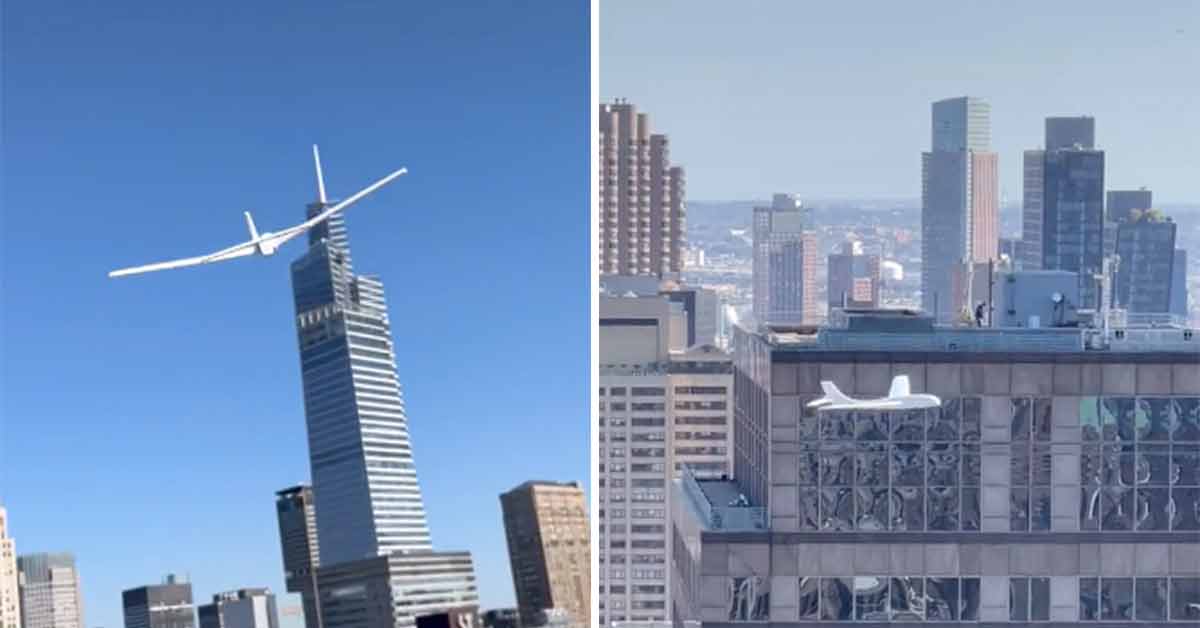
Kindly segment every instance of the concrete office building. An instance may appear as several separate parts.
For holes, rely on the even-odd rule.
[[[600,623],[607,626],[614,622],[665,621],[668,617],[670,551],[667,530],[670,501],[668,485],[685,463],[714,478],[730,472],[732,367],[728,353],[710,346],[670,349],[672,304],[665,296],[600,297],[600,402],[599,501]]]
[[[811,332],[738,333],[735,339],[735,481],[686,480],[675,484],[674,615],[697,626],[727,626],[751,620],[782,627],[908,621],[1021,626],[1090,624],[1165,626],[1200,622],[1200,336],[1183,329],[1127,329],[1108,334],[1096,329],[963,329],[935,327],[927,317],[894,313],[849,317],[844,327]],[[863,398],[884,396],[894,375],[908,375],[913,392],[937,394],[941,407],[908,411],[813,409],[807,403],[822,396],[822,380]],[[729,495],[744,495],[739,507],[730,507]]]
[[[584,493],[579,482],[568,483],[532,481],[521,484],[500,496],[508,549],[516,596],[523,624],[532,626],[538,613],[547,608],[561,609],[569,615],[572,622],[582,626],[590,622],[591,594],[590,529]]]
[[[322,628],[317,591],[317,569],[320,564],[317,531],[312,489],[306,485],[297,485],[276,493],[276,507],[284,569],[286,590],[290,593],[300,593],[306,628]]]
[[[200,628],[280,628],[275,596],[267,588],[252,588],[225,592],[214,595],[211,603],[197,607],[197,614]]]
[[[1177,225],[1157,212],[1134,209],[1132,214],[1117,216],[1117,232],[1116,253],[1119,259],[1113,283],[1113,299],[1115,307],[1124,309],[1131,313],[1170,313],[1172,303],[1171,292],[1175,283],[1172,276],[1175,269],[1175,250]]]
[[[827,259],[827,299],[829,309],[844,307],[857,308],[874,308],[880,306],[880,291],[881,285],[880,256],[863,254],[862,243],[857,241],[844,242],[838,253],[830,254]]]
[[[1046,119],[1046,149],[1025,152],[1025,206],[1023,210],[1023,240],[1027,255],[1022,266],[1026,270],[1063,270],[1080,274],[1080,298],[1085,308],[1096,308],[1100,305],[1099,280],[1106,251],[1105,234],[1107,221],[1104,206],[1104,152],[1094,148],[1094,118],[1053,118]]]
[[[932,104],[932,129],[931,150],[922,154],[922,308],[942,321],[954,320],[971,302],[967,269],[970,265],[998,259],[999,213],[998,156],[990,150],[990,105],[980,98],[961,97],[938,101]]]
[[[683,253],[686,246],[686,223],[685,178],[683,169],[670,163],[667,135],[651,133],[647,114],[637,111],[636,106],[622,100],[601,105],[599,112],[599,187],[600,209],[599,216],[600,274],[674,276],[683,271]]]
[[[415,626],[418,617],[466,609],[478,610],[478,592],[471,555],[467,552],[394,552],[387,555],[323,566],[319,569],[319,590],[324,626],[341,626],[367,628],[398,628]]]
[[[770,206],[753,208],[753,315],[757,324],[815,324],[819,322],[821,310],[816,291],[818,248],[809,210],[803,207],[799,198],[789,194],[775,194]]]
[[[196,624],[191,583],[179,580],[175,575],[169,573],[160,584],[144,586],[124,591],[122,595],[122,600],[125,628],[194,628]]]
[[[17,563],[22,628],[84,628],[82,596],[79,575],[74,556],[68,553],[38,553],[18,556]]]
[[[15,549],[15,541],[8,535],[8,521],[6,509],[0,505],[0,628],[21,628],[21,619],[18,570]]]

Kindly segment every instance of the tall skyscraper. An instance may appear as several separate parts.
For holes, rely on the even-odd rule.
[[[74,556],[68,553],[36,553],[17,557],[20,604],[23,628],[84,628],[80,580]]]
[[[672,487],[674,625],[725,627],[747,622],[773,626],[896,625],[909,622],[964,626],[1173,626],[1200,623],[1200,338],[1182,329],[1142,329],[1095,343],[1097,329],[991,329],[935,327],[928,317],[891,313],[869,315],[816,337],[735,331],[735,418],[738,440],[733,480],[683,479]],[[926,408],[875,403],[898,374],[908,376],[911,392],[937,395],[940,405]],[[825,396],[824,381],[863,401],[813,407],[808,404]],[[742,432],[760,435],[742,445]]]
[[[683,169],[670,163],[667,135],[651,133],[647,114],[638,112],[635,105],[619,100],[613,103],[600,105],[599,119],[600,169],[599,182],[600,214],[599,218],[600,268],[601,275],[651,275],[660,277],[679,274],[683,269],[683,254],[686,243],[686,226],[685,179]]]
[[[148,585],[127,590],[122,593],[124,628],[194,628],[196,623],[191,582],[179,581],[174,574],[168,574],[160,584]]]
[[[378,604],[381,592],[390,596],[389,613],[372,615],[387,626],[413,626],[417,615],[479,604],[473,565],[467,552],[433,552],[412,451],[382,283],[377,277],[354,273],[343,215],[338,214],[309,231],[309,250],[292,264],[291,269],[304,394],[319,560],[317,583],[319,611],[323,628],[362,626],[358,609],[364,604]],[[327,207],[323,180],[318,183],[319,200],[307,207],[310,218]]]
[[[320,559],[322,566],[400,551],[428,551],[432,549],[412,453],[400,384],[395,369],[395,359],[382,283],[377,277],[354,274],[343,216],[336,215],[309,233],[310,250],[291,265],[299,341]],[[309,217],[326,208],[324,202],[309,205]]]
[[[1059,137],[1075,138],[1079,133],[1077,126],[1086,130],[1082,139],[1090,141],[1045,150],[1043,171],[1042,259],[1043,269],[1080,273],[1081,299],[1084,308],[1099,308],[1099,277],[1103,270],[1105,217],[1104,204],[1104,152],[1094,148],[1091,129],[1095,126],[1093,119],[1052,118],[1047,120],[1047,146],[1056,146],[1050,142],[1052,133]]]
[[[279,628],[279,622],[275,596],[267,588],[252,588],[219,593],[214,595],[211,603],[197,607],[197,614],[199,621],[199,628]]]
[[[586,626],[590,623],[591,595],[589,525],[584,493],[580,483],[526,482],[500,496],[510,561],[517,601],[523,625],[532,626],[538,613],[549,608],[565,610],[570,616],[573,625]]]
[[[665,621],[670,617],[669,570],[672,549],[667,518],[671,503],[667,488],[685,463],[702,475],[718,477],[729,472],[733,446],[730,359],[726,352],[706,346],[672,348],[674,305],[666,295],[632,297],[603,295],[600,302],[599,501],[600,623]]]
[[[15,542],[8,534],[8,522],[6,509],[0,505],[0,628],[21,628],[21,616],[17,566],[15,548]]]
[[[1155,211],[1134,209],[1132,214],[1117,217],[1117,237],[1116,250],[1119,260],[1113,283],[1114,305],[1131,313],[1154,313],[1163,314],[1171,312],[1171,294],[1174,284],[1172,276],[1175,264],[1176,224]]]
[[[844,306],[853,308],[862,307],[874,308],[879,306],[881,281],[880,260],[879,255],[867,255],[863,253],[862,243],[857,241],[844,242],[839,252],[830,254],[827,259],[827,300],[830,311]]]
[[[998,156],[990,151],[990,105],[980,98],[961,97],[938,101],[932,104],[932,128],[931,151],[922,153],[922,307],[942,321],[952,320],[971,303],[969,269],[976,264],[998,259],[999,217]]]
[[[816,276],[818,260],[818,247],[809,212],[798,198],[789,194],[774,194],[770,207],[754,207],[753,224],[753,295],[752,310],[757,324],[818,324],[820,317],[820,306],[816,292]]]
[[[320,564],[315,512],[311,486],[299,485],[277,492],[276,507],[285,575],[285,585],[288,592],[301,594],[306,628],[321,628],[319,597],[317,593],[317,569]]]

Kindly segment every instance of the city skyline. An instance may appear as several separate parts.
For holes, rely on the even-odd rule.
[[[1102,122],[1096,145],[1110,154],[1108,183],[1114,189],[1152,188],[1162,203],[1200,203],[1200,190],[1193,176],[1200,160],[1184,138],[1200,136],[1200,87],[1181,79],[1200,62],[1200,11],[1187,1],[1161,2],[1153,13],[1116,1],[969,5],[940,0],[921,12],[899,4],[875,3],[866,14],[852,6],[782,3],[754,12],[727,3],[670,1],[649,4],[612,0],[600,4],[600,102],[624,97],[655,113],[655,128],[672,136],[672,159],[688,168],[690,199],[717,200],[763,199],[773,191],[792,191],[806,198],[919,198],[920,159],[912,151],[928,141],[928,103],[970,93],[992,104],[992,151],[999,155],[1000,196],[1016,203],[1021,197],[1021,151],[1042,145],[1042,119],[1051,116],[1090,115]],[[685,29],[662,31],[661,24],[687,25]],[[1088,33],[1087,37],[1062,38],[1065,32]],[[752,155],[753,159],[727,159],[729,154]]]
[[[588,206],[587,3],[552,3],[528,12],[459,1],[419,15],[401,6],[296,5],[280,12],[234,3],[172,8],[151,3],[88,7],[54,2],[5,7],[4,381],[1,497],[18,553],[71,550],[79,565],[88,625],[121,627],[121,591],[169,572],[188,573],[198,599],[246,587],[270,587],[281,609],[300,605],[299,595],[286,594],[274,502],[276,490],[310,480],[288,263],[305,249],[295,241],[274,256],[113,281],[104,276],[110,269],[196,250],[245,234],[244,209],[265,225],[294,224],[314,195],[309,144],[321,144],[330,192],[346,193],[381,166],[408,165],[410,174],[362,202],[347,218],[358,260],[388,283],[397,359],[415,449],[434,545],[471,551],[485,609],[514,604],[497,493],[531,477],[586,478],[587,408],[587,293],[572,289],[587,272],[587,221],[562,206]],[[539,451],[494,465],[495,451]],[[496,259],[524,270],[518,274],[497,272]],[[44,495],[71,495],[68,510]],[[285,613],[282,628],[303,625]],[[546,385],[513,387],[514,378]],[[410,63],[431,54],[439,63]]]

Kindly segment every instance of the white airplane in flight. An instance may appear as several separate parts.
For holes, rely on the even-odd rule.
[[[303,234],[313,227],[346,209],[354,203],[407,172],[405,167],[393,172],[344,200],[330,206],[326,198],[318,147],[314,144],[313,149],[320,205],[329,207],[301,224],[276,232],[258,232],[250,212],[243,212],[251,239],[209,254],[117,270],[108,273],[110,278],[218,262],[255,254],[267,256],[274,254],[281,245]]]
[[[834,383],[829,381],[822,381],[821,386],[826,396],[808,403],[808,406],[825,410],[889,410],[929,408],[940,407],[941,401],[939,397],[929,394],[912,394],[908,375],[898,375],[893,378],[887,397],[863,400],[851,398],[842,393]]]

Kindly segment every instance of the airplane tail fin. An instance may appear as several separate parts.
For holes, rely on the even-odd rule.
[[[833,382],[827,381],[822,381],[821,386],[826,398],[836,404],[842,404],[851,402],[852,400],[843,393],[840,390]]]
[[[910,385],[910,381],[907,375],[898,375],[893,378],[889,391],[888,396],[892,398],[909,396],[911,394]]]
[[[315,143],[312,148],[315,167],[318,193],[318,200],[322,205],[326,205],[327,201],[325,187],[320,159],[318,146]]]
[[[257,230],[254,222],[250,212],[246,211],[244,214],[247,226],[250,234],[251,240],[259,240],[259,234]]]

